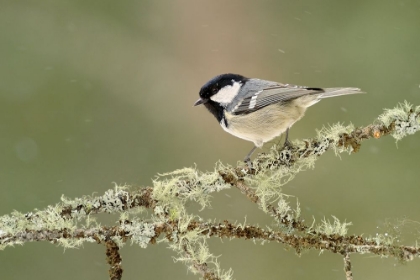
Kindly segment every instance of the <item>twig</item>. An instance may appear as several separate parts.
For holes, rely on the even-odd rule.
[[[344,263],[344,271],[346,276],[346,280],[353,280],[353,276],[351,268],[351,261],[349,255],[350,254],[344,254],[344,259],[343,257]]]
[[[193,261],[192,261],[192,265],[196,271],[200,273],[202,277],[206,280],[220,280],[220,278],[208,267],[207,263],[200,263],[196,260],[195,260]],[[184,244],[182,247],[185,255],[186,255],[187,258],[193,260],[195,258],[194,257],[189,251],[186,245]]]
[[[273,241],[284,244],[296,249],[298,253],[303,249],[312,249],[328,251],[339,254],[358,253],[371,253],[380,256],[392,256],[402,261],[410,261],[420,256],[420,248],[412,246],[399,246],[382,244],[378,245],[376,241],[355,235],[345,236],[337,235],[315,234],[310,234],[303,236],[293,235],[280,231],[267,230],[256,226],[239,226],[233,223],[226,221],[222,223],[208,223],[197,221],[191,221],[187,228],[188,232],[197,231],[201,235],[208,237],[252,239],[254,240]],[[55,230],[33,231],[28,230],[24,232],[17,234],[13,237],[9,235],[4,235],[0,237],[0,242],[4,244],[20,242],[43,241],[51,241],[55,243],[62,239],[72,240],[71,239],[88,241],[93,242],[106,242],[112,237],[119,237],[126,241],[137,238],[134,234],[121,226],[107,227],[103,226],[95,229],[77,229],[73,230],[67,229]],[[148,242],[153,245],[158,237],[162,235],[169,241],[173,241],[172,239],[178,226],[177,221],[173,221],[165,224],[158,223],[152,224],[155,234]]]
[[[105,242],[106,247],[106,251],[107,261],[110,266],[109,273],[110,279],[113,280],[121,280],[122,276],[123,270],[121,266],[122,259],[119,252],[119,248],[115,242],[111,240],[109,240]]]

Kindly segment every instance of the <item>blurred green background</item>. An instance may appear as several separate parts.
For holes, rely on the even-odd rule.
[[[161,1],[66,1],[62,0],[22,1],[2,0],[0,4],[0,160],[0,215],[8,214],[14,209],[24,212],[56,203],[62,194],[71,197],[103,192],[114,186],[113,182],[148,186],[155,174],[197,164],[200,170],[211,170],[216,161],[233,164],[245,156],[253,144],[226,134],[205,108],[192,108],[202,84],[217,74],[231,72],[264,79],[317,87],[353,86],[361,88],[369,94],[326,100],[309,109],[305,117],[291,129],[291,139],[311,137],[324,125],[340,122],[367,125],[385,109],[405,100],[420,106],[420,1],[223,1],[219,0]],[[369,235],[390,232],[387,221],[403,232],[399,240],[402,244],[414,245],[418,235],[417,222],[400,223],[401,218],[420,222],[419,133],[396,144],[391,137],[365,142],[357,155],[336,157],[331,151],[318,160],[315,170],[304,172],[283,188],[285,193],[298,198],[307,222],[332,215],[353,222],[350,233]],[[298,257],[281,244],[271,243],[262,246],[249,241],[213,239],[209,242],[214,255],[220,255],[221,268],[233,267],[235,279],[344,279],[342,256],[312,251]],[[47,243],[34,243],[0,251],[1,279],[108,279],[103,246],[88,243],[80,250],[66,250]],[[122,249],[124,279],[197,279],[182,264],[173,262],[174,253],[163,243],[143,249],[128,245]],[[272,221],[236,190],[232,189],[214,195],[211,208],[199,213],[202,217],[272,226]],[[403,265],[391,258],[385,259],[368,255],[352,255],[354,279],[419,279],[420,260]],[[198,208],[191,202],[191,212]]]

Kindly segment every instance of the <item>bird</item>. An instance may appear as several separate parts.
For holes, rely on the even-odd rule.
[[[359,88],[349,87],[320,88],[316,87],[309,87],[282,83],[254,78],[248,78],[238,74],[227,73],[216,76],[203,85],[199,92],[199,98],[193,106],[203,105],[214,116],[225,131],[239,138],[253,142],[254,146],[243,160],[250,165],[250,158],[256,148],[261,148],[263,144],[285,133],[285,146],[291,145],[288,139],[290,127],[304,116],[306,109],[325,98],[347,95],[363,93]]]

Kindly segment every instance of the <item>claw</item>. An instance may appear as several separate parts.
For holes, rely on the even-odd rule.
[[[244,161],[247,165],[249,169],[252,169],[252,163],[249,157],[248,157],[244,159]]]
[[[252,163],[250,157],[253,153],[257,147],[255,145],[251,150],[246,156],[244,159],[244,162],[247,163],[247,164],[250,170],[251,168],[252,170]]]
[[[283,148],[288,147],[292,147],[292,145],[291,143],[288,139],[289,133],[289,128],[287,128],[286,133],[286,138],[284,143]]]

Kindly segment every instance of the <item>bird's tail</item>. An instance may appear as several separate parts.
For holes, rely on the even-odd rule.
[[[355,94],[366,93],[357,88],[323,88],[324,92],[317,97],[321,99],[326,98],[339,96],[346,95]]]

